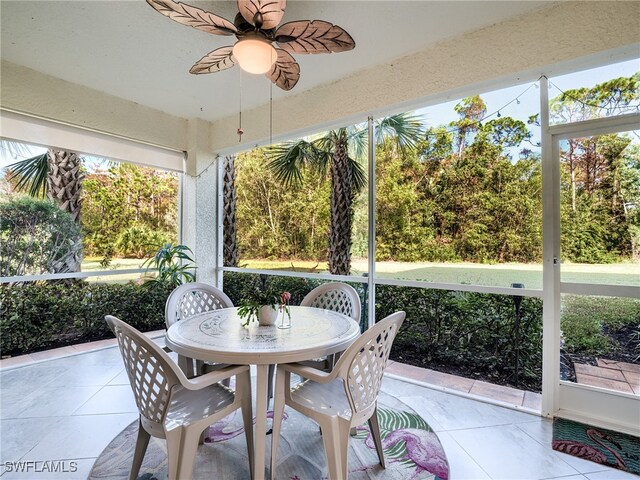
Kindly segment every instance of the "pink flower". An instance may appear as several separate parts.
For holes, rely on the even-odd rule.
[[[291,298],[291,294],[290,293],[285,291],[281,294],[281,298],[282,304],[286,304]]]

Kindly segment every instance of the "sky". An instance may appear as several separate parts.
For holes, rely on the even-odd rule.
[[[521,120],[526,123],[529,116],[539,113],[540,107],[540,100],[538,82],[531,82],[482,94],[481,98],[485,101],[488,114],[495,113],[486,120],[498,118],[495,112],[500,111],[502,116],[509,116]],[[632,75],[640,70],[640,58],[630,61],[578,72],[566,75],[549,78],[549,96],[550,100],[562,93],[558,88],[564,91],[581,87],[591,87],[608,80],[615,78]],[[450,122],[458,119],[458,115],[454,112],[454,107],[461,99],[418,110],[418,114],[423,116],[428,126],[446,125]],[[531,128],[533,134],[532,143],[536,144],[540,139],[540,128]],[[536,151],[533,146],[527,145],[531,150]],[[519,99],[519,105],[514,99]]]
[[[486,119],[497,118],[497,111],[503,116],[509,116],[526,122],[529,116],[539,112],[539,90],[535,81],[503,89],[485,93],[481,95],[487,106],[487,112],[492,115]],[[634,60],[550,78],[549,98],[552,99],[561,93],[558,88],[564,91],[580,87],[591,87],[604,81],[623,76],[630,76],[640,70],[640,58]],[[423,117],[427,126],[434,126],[445,125],[458,118],[453,108],[461,99],[453,101],[422,109],[415,112]],[[5,167],[16,160],[2,151],[0,155],[0,169]],[[532,128],[533,136],[531,143],[535,144],[540,141],[538,128]],[[87,167],[91,170],[103,164],[99,160],[89,161]],[[46,148],[32,147],[30,152],[34,156],[45,152]],[[527,145],[531,150],[537,151],[532,145]],[[512,152],[512,157],[517,158],[516,152]],[[520,103],[515,102],[516,97]]]

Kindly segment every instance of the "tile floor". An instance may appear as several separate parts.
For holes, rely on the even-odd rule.
[[[3,368],[0,373],[0,475],[3,480],[15,479],[86,478],[95,459],[115,435],[137,418],[136,408],[118,349],[113,347],[13,368]],[[438,434],[450,461],[451,479],[497,479],[630,480],[638,477],[553,451],[550,447],[552,423],[533,415],[426,388],[392,376],[386,377],[382,389],[408,405],[425,418]],[[9,470],[10,462],[19,461],[65,460],[68,467],[75,461],[76,471],[56,474],[32,473],[24,474]]]

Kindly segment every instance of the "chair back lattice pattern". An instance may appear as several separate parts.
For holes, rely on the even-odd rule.
[[[230,308],[234,306],[232,302],[226,294],[216,287],[202,283],[188,283],[180,286],[172,292],[167,301],[165,316],[167,327],[179,320],[185,319],[197,314],[224,308]]]
[[[381,385],[382,380],[393,342],[399,329],[405,318],[405,312],[397,312],[376,323],[372,328],[364,332],[361,336],[344,354],[345,361],[349,363],[346,379],[347,390],[354,413],[358,413],[367,409],[376,402]]]
[[[352,318],[359,323],[360,319],[361,303],[358,295],[354,288],[347,284],[336,282],[330,282],[317,287],[307,294],[300,304],[304,306],[319,308],[333,311],[344,314]]]
[[[144,417],[153,423],[162,423],[169,405],[171,389],[176,385],[180,383],[177,376],[163,352],[141,333],[129,325],[114,317],[108,316],[105,318],[115,333],[139,412]]]

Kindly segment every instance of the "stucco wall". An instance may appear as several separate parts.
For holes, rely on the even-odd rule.
[[[550,73],[560,63],[567,72],[567,65],[579,59],[589,58],[582,66],[606,62],[611,51],[623,56],[640,55],[640,2],[615,1],[611,2],[562,2],[447,41],[387,64],[363,71],[331,84],[289,96],[273,105],[273,132],[276,139],[329,126],[365,120],[368,115],[403,106],[415,106],[419,102],[431,103],[470,86],[495,85],[499,82],[535,79],[541,73]],[[190,150],[187,120],[61,80],[6,62],[2,62],[0,90],[0,106],[181,150]],[[227,117],[209,125],[209,151],[221,153],[242,150],[266,141],[269,135],[269,105],[243,112],[244,142],[237,144],[237,115]]]
[[[40,73],[36,71],[2,60],[0,74],[0,107],[88,128],[179,150],[187,150],[187,120],[147,107]]]

